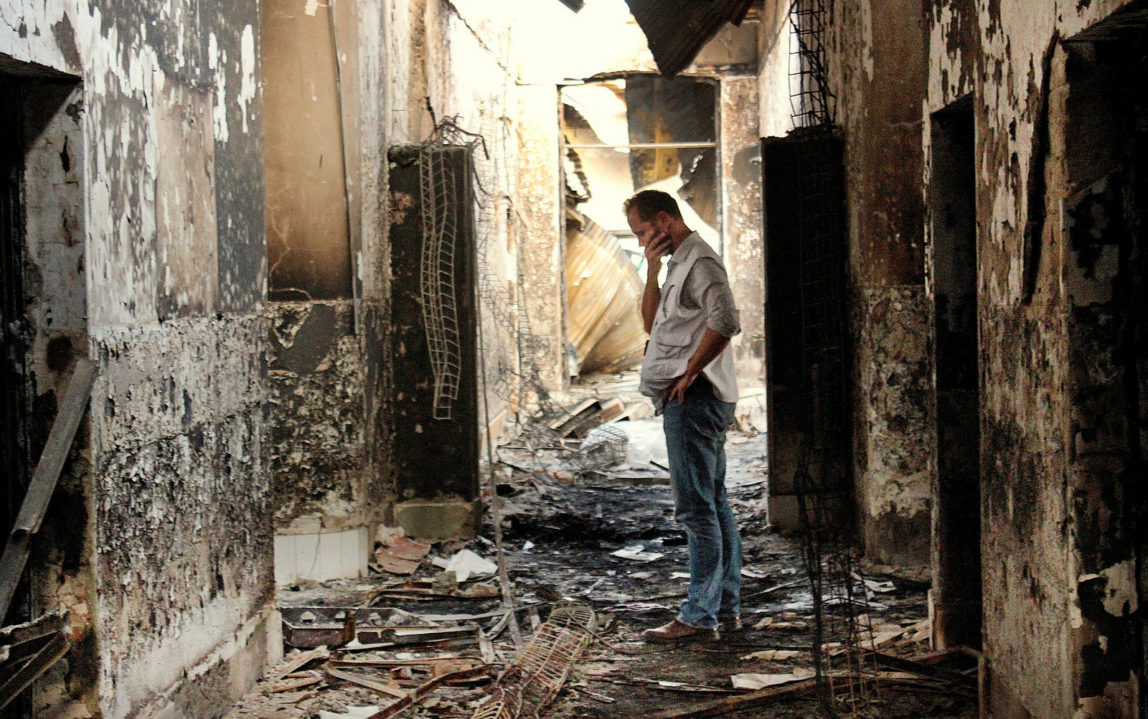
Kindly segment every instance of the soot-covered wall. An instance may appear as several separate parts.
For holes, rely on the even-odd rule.
[[[124,717],[162,710],[185,716],[211,716],[249,687],[276,649],[266,641],[271,593],[269,477],[266,460],[263,175],[257,3],[125,3],[95,6],[13,0],[2,4],[0,60],[26,74],[52,74],[68,91],[33,94],[48,120],[30,140],[26,159],[27,217],[29,310],[37,332],[31,355],[36,415],[47,426],[76,356],[90,356],[99,364],[87,423],[33,554],[34,609],[69,607],[76,649],[39,684],[36,711],[71,716]]]
[[[1142,658],[1132,644],[1139,641],[1136,520],[1144,512],[1136,488],[1144,457],[1135,440],[1143,415],[1143,362],[1132,350],[1144,327],[1132,305],[1143,298],[1142,189],[1132,167],[1141,166],[1143,91],[1121,83],[1136,72],[1137,60],[1119,48],[1134,45],[1144,2],[1083,2],[1069,6],[1004,0],[986,5],[938,0],[928,4],[929,76],[926,112],[935,112],[969,96],[975,129],[975,199],[977,227],[977,313],[980,413],[981,571],[983,638],[988,674],[986,705],[994,717],[1143,716],[1136,685],[1143,676]]]

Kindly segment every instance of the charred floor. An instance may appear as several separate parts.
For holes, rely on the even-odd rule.
[[[380,540],[370,578],[285,586],[277,595],[286,626],[287,662],[228,715],[228,719],[368,715],[402,703],[401,695],[452,671],[463,673],[456,683],[436,687],[407,711],[409,716],[474,717],[492,700],[495,671],[466,674],[466,668],[511,661],[526,652],[555,613],[575,605],[595,617],[580,651],[556,652],[546,658],[563,675],[544,706],[521,707],[527,714],[554,717],[748,716],[801,717],[819,715],[825,694],[840,716],[976,717],[977,659],[972,655],[930,651],[926,571],[857,561],[855,609],[868,661],[863,701],[848,703],[863,692],[837,675],[834,686],[817,687],[812,650],[817,619],[802,536],[771,533],[767,519],[766,437],[747,420],[729,435],[727,484],[745,541],[743,628],[724,632],[720,642],[664,647],[642,643],[640,632],[673,618],[683,597],[687,563],[685,531],[675,524],[668,475],[657,458],[660,423],[654,419],[626,420],[620,453],[587,452],[601,427],[590,414],[573,424],[569,413],[564,424],[581,428],[571,442],[552,432],[544,443],[529,431],[499,447],[492,480],[500,501],[484,518],[480,533],[470,541],[450,540],[429,546],[401,538]],[[470,551],[480,557],[497,557],[493,516],[500,518],[504,563],[515,598],[509,610],[490,567],[460,583],[444,559]],[[846,673],[848,664],[843,651],[828,658],[827,672]],[[508,629],[508,612],[515,615],[524,648],[516,646]],[[820,614],[827,635],[832,632],[834,608]],[[359,619],[348,631],[347,616]],[[423,556],[403,563],[399,556]]]
[[[1148,343],[1144,206],[1148,205],[1148,0],[125,0],[0,0],[0,600],[0,718],[187,719],[340,713],[371,699],[375,715],[512,716],[852,715],[1080,719],[1148,717],[1148,640],[1140,604],[1148,585]],[[648,339],[640,312],[648,260],[621,203],[643,189],[666,191],[725,268],[740,327],[729,345],[739,404],[728,437],[730,484],[747,549],[745,628],[703,651],[650,651],[640,633],[669,619],[682,591],[683,530],[672,518],[659,419],[635,387]]]

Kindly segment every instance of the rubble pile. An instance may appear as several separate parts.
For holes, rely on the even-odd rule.
[[[711,716],[804,717],[817,715],[810,654],[813,599],[802,569],[800,540],[768,532],[764,433],[733,430],[728,445],[728,492],[742,528],[745,558],[742,629],[724,632],[720,644],[657,647],[641,643],[641,631],[672,619],[684,594],[688,568],[685,532],[674,520],[668,473],[658,455],[659,419],[616,421],[605,434],[586,421],[566,422],[578,430],[563,438],[561,422],[499,446],[485,503],[489,507],[478,536],[426,545],[390,529],[378,533],[369,577],[281,589],[279,596],[289,657],[227,719],[281,718],[488,717],[638,718]],[[975,717],[977,658],[956,652],[930,654],[924,571],[866,565],[861,561],[855,587],[867,597],[866,646],[880,669],[872,712],[841,715],[891,717]],[[595,433],[626,445],[609,463],[584,463],[578,452]],[[502,555],[513,596],[510,609],[498,589],[494,518],[501,522]],[[580,627],[555,634],[554,623],[582,616]],[[602,402],[580,404],[583,418],[601,414]],[[512,615],[521,631],[521,646],[507,629]],[[549,677],[542,685],[524,685],[529,677]],[[847,688],[849,676],[829,677]]]

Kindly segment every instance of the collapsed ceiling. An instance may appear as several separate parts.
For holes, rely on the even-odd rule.
[[[690,64],[704,45],[727,23],[740,25],[755,0],[626,0],[635,19],[646,36],[657,66],[664,76],[671,78]]]

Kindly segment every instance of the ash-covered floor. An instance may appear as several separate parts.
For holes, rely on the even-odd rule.
[[[515,716],[634,719],[668,716],[807,717],[823,715],[813,676],[814,603],[800,539],[771,533],[767,522],[766,437],[753,426],[762,414],[752,397],[738,412],[740,428],[729,433],[727,485],[744,541],[743,630],[725,633],[717,644],[666,647],[641,643],[641,631],[672,619],[684,593],[686,563],[686,532],[674,522],[659,417],[623,422],[627,438],[623,460],[607,468],[590,469],[570,450],[579,443],[542,445],[521,435],[498,449],[495,471],[505,562],[525,650],[516,649],[505,616],[497,575],[483,574],[461,582],[437,566],[466,549],[489,561],[497,558],[489,508],[479,537],[434,544],[425,559],[405,560],[406,543],[380,548],[379,563],[393,570],[418,565],[408,577],[380,570],[369,578],[282,589],[278,599],[286,620],[287,661],[228,715],[229,719],[372,717],[493,717],[491,696],[504,697],[506,682],[522,681],[521,663],[534,657],[554,607],[572,603],[593,609],[594,622],[582,652],[574,660],[559,651],[548,657],[546,671],[569,672],[550,681],[557,692],[529,692]],[[832,675],[837,697],[861,696],[863,701],[835,704],[839,716],[922,717],[973,717],[977,715],[976,660],[958,653],[929,653],[925,571],[868,565],[861,559],[856,564],[861,645],[880,654],[861,654],[864,668],[882,678],[859,685]],[[847,654],[830,644],[828,662],[837,671],[848,669]],[[406,626],[406,632],[373,631],[373,625]],[[352,608],[358,624],[349,625],[343,608]]]

